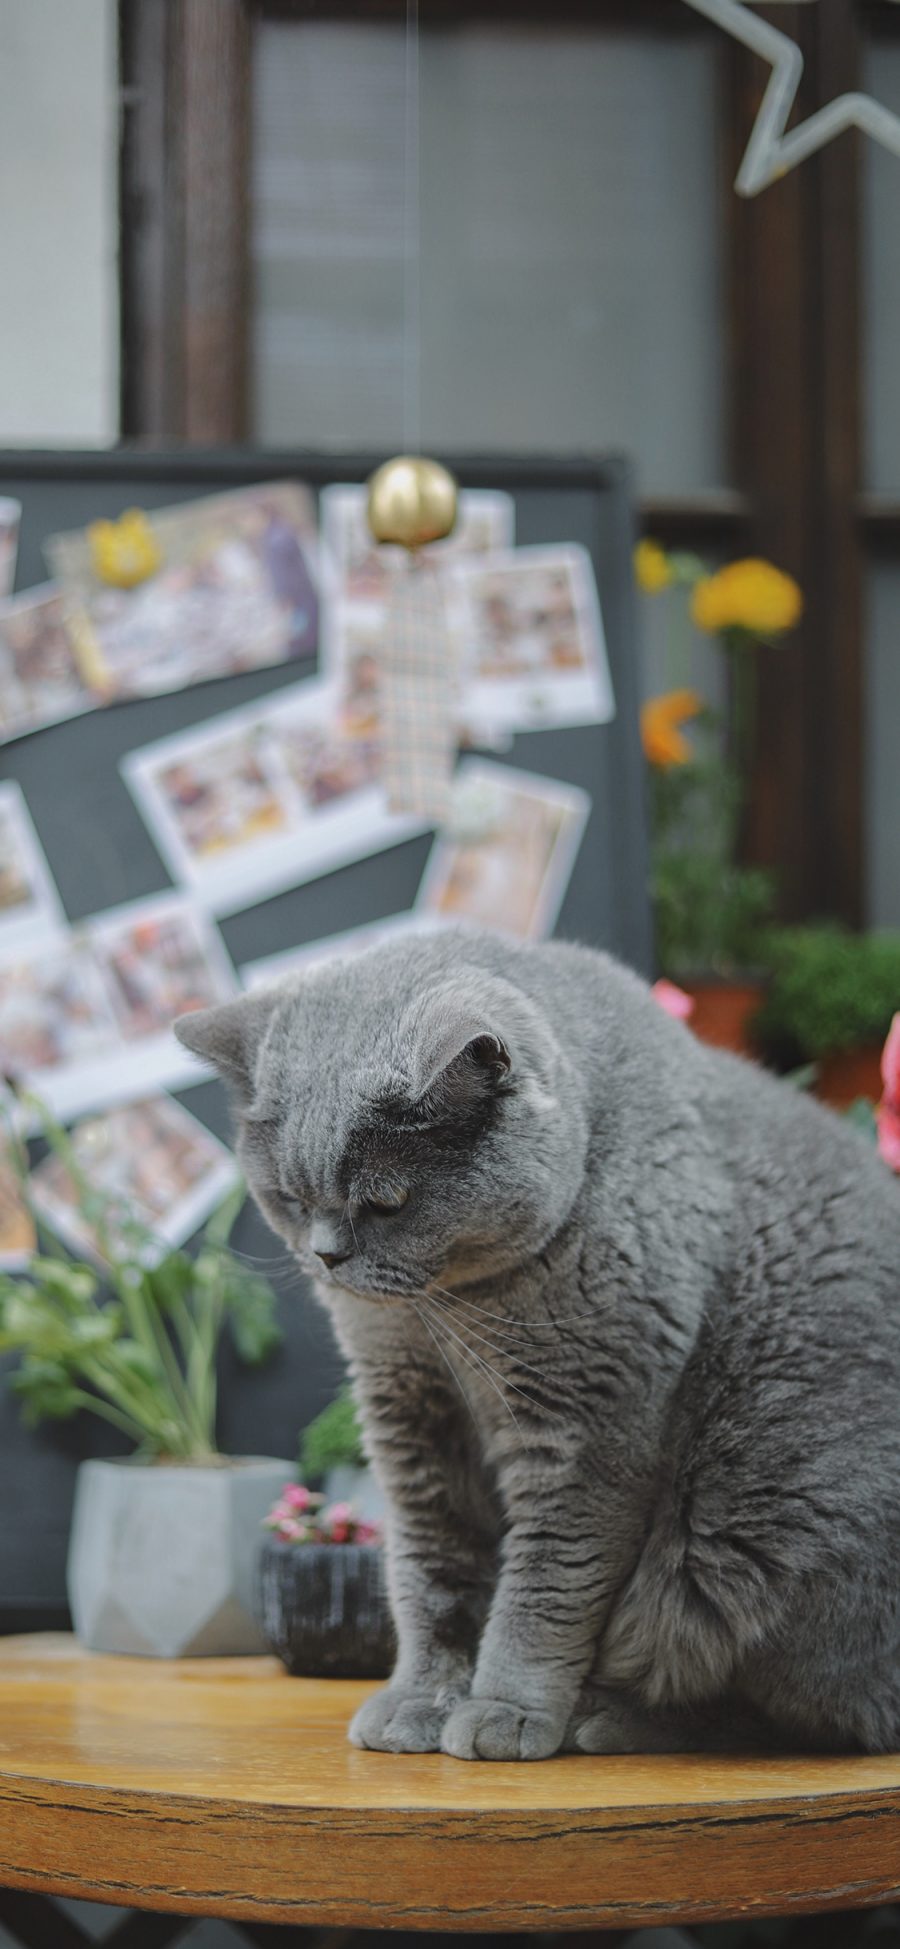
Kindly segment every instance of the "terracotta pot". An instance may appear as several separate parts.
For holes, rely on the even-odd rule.
[[[820,1061],[814,1093],[822,1101],[837,1109],[845,1109],[861,1097],[878,1103],[883,1093],[881,1066],[882,1047],[879,1043],[838,1052]]]
[[[686,981],[678,983],[694,1000],[694,1010],[687,1023],[702,1042],[746,1056],[752,1056],[754,1052],[748,1026],[763,1001],[763,983],[747,979],[733,982],[710,980]]]

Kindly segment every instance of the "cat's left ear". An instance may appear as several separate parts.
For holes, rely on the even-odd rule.
[[[182,1045],[214,1067],[243,1100],[249,1100],[253,1093],[257,1055],[271,1019],[276,999],[271,992],[261,991],[215,1007],[182,1015],[174,1023],[174,1033]]]
[[[508,1044],[496,1027],[475,1014],[442,1012],[429,1025],[418,1046],[414,1060],[413,1099],[447,1109],[467,1098],[471,1100],[494,1093],[508,1078],[512,1069],[512,1057]]]

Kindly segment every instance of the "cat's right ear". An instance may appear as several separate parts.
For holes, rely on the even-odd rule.
[[[276,998],[271,992],[261,991],[215,1007],[182,1015],[173,1024],[175,1034],[181,1044],[217,1070],[223,1079],[245,1103],[253,1096],[257,1056],[273,1014]]]

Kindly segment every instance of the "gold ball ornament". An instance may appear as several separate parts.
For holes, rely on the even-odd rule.
[[[457,514],[457,485],[449,471],[437,462],[424,457],[400,456],[385,463],[371,476],[368,486],[368,523],[377,542],[394,544],[413,550],[448,537],[454,527]]]

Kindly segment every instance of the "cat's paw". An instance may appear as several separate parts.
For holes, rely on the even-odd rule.
[[[530,1709],[500,1700],[477,1698],[467,1700],[455,1707],[444,1725],[441,1745],[444,1752],[459,1759],[512,1760],[537,1760],[550,1757],[561,1748],[566,1721],[556,1713]]]
[[[571,1721],[566,1733],[565,1750],[594,1755],[612,1755],[633,1753],[644,1749],[637,1740],[634,1729],[629,1723],[626,1714],[620,1714],[613,1710],[604,1709],[589,1716]]]
[[[441,1735],[449,1707],[436,1705],[433,1697],[396,1692],[387,1687],[366,1700],[354,1716],[348,1730],[349,1741],[360,1748],[397,1753],[436,1752],[441,1750]]]

